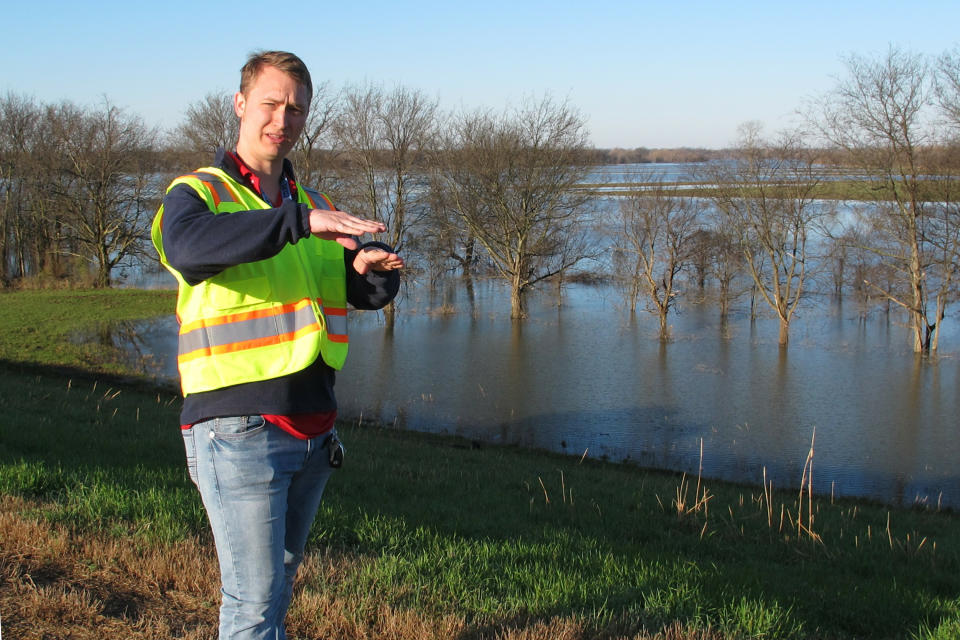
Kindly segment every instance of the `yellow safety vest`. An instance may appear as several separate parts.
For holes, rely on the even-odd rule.
[[[178,366],[183,395],[285,376],[310,366],[320,354],[333,369],[342,369],[348,350],[346,284],[343,246],[311,235],[287,246],[270,259],[235,265],[196,285],[190,285],[166,260],[162,242],[163,212],[162,204],[152,224],[152,239],[162,262],[178,281],[177,317],[179,322]],[[186,184],[197,191],[215,214],[271,208],[263,199],[219,168],[207,167],[176,179],[169,185]],[[298,201],[316,209],[335,209],[325,195],[297,185]]]

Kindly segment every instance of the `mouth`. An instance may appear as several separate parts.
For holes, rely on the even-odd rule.
[[[287,141],[287,136],[281,133],[266,133],[265,135],[268,140],[276,144],[282,144]]]

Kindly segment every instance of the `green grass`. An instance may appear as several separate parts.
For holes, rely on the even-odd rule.
[[[349,601],[354,617],[372,617],[383,603],[428,617],[459,614],[478,628],[563,617],[581,618],[592,633],[622,636],[679,622],[687,628],[708,628],[730,638],[948,638],[960,631],[960,520],[954,513],[814,498],[812,532],[798,531],[798,492],[778,492],[705,480],[652,471],[597,461],[503,447],[489,447],[451,438],[399,431],[372,425],[344,424],[339,427],[348,450],[345,465],[331,481],[308,544],[350,562],[351,571],[309,586]],[[206,536],[207,526],[197,493],[187,479],[177,421],[180,401],[168,391],[104,381],[100,374],[74,375],[16,364],[0,365],[0,394],[5,400],[0,428],[0,492],[29,498],[43,518],[67,525],[79,535],[114,536],[162,545],[191,536]],[[44,304],[60,306],[52,296]]]
[[[109,336],[105,330],[107,321],[132,321],[173,314],[175,309],[176,293],[171,291],[113,290],[92,290],[36,290],[0,292],[0,360],[65,367],[73,367],[102,372],[121,374],[129,372],[129,364],[124,359],[121,351],[109,348]],[[81,331],[87,339],[81,340]]]

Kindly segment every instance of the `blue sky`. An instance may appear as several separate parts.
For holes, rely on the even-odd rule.
[[[788,2],[691,2],[664,0],[655,3],[598,0],[578,2],[361,2],[252,3],[99,1],[95,5],[37,0],[8,4],[0,24],[0,92],[12,92],[51,102],[67,99],[82,105],[94,105],[104,99],[141,116],[147,123],[169,128],[181,121],[185,108],[212,90],[235,91],[241,63],[254,49],[283,49],[295,52],[307,62],[316,83],[327,79],[335,86],[366,81],[419,89],[448,109],[488,107],[498,110],[544,94],[567,100],[585,115],[593,143],[599,147],[722,147],[734,141],[739,123],[760,120],[771,133],[787,126],[804,100],[827,91],[844,72],[843,58],[851,53],[879,57],[892,45],[933,56],[960,45],[960,1]]]

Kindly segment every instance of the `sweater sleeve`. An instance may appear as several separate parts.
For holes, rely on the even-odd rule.
[[[163,249],[168,262],[193,286],[234,265],[266,259],[278,254],[286,244],[292,244],[309,235],[308,207],[289,200],[277,208],[234,212],[227,215],[214,214],[195,190],[186,184],[178,184],[167,193],[163,202]]]
[[[348,301],[354,308],[364,310],[375,310],[383,308],[393,300],[399,291],[400,283],[400,272],[395,270],[382,272],[372,270],[365,274],[358,274],[352,265],[357,252],[366,247],[376,247],[389,251],[394,251],[388,245],[378,242],[368,242],[363,244],[356,250],[344,250],[344,259],[346,264],[347,294]]]

